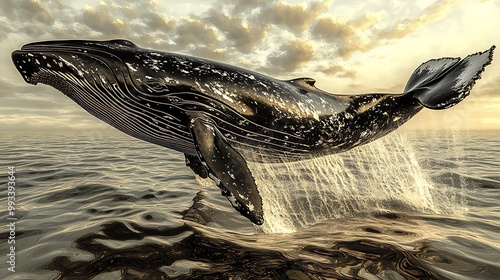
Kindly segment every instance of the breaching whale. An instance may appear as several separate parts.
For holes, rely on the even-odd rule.
[[[70,40],[30,43],[12,53],[12,60],[25,81],[32,84],[43,83],[58,89],[91,114],[127,134],[140,139],[184,153],[187,163],[198,176],[212,178],[236,210],[256,224],[264,224],[262,200],[246,160],[272,162],[287,160],[296,160],[345,151],[384,136],[404,123],[423,108],[444,109],[455,105],[466,97],[486,66],[491,62],[494,48],[467,56],[463,59],[450,57],[430,60],[422,64],[413,72],[401,94],[382,94],[340,95],[328,93],[315,87],[315,80],[310,78],[280,80],[227,64],[189,56],[145,49],[125,40],[99,41]]]

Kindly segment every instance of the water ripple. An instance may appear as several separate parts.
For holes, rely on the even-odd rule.
[[[301,165],[273,174],[261,166],[252,165],[253,170],[260,170],[264,186],[258,185],[267,202],[263,205],[269,209],[273,200],[276,212],[266,213],[267,227],[280,228],[279,220],[291,219],[296,222],[290,233],[279,232],[267,233],[251,224],[234,211],[211,180],[197,180],[186,166],[182,155],[121,135],[87,132],[78,135],[58,134],[12,135],[1,138],[2,166],[16,165],[16,215],[20,218],[16,223],[16,275],[0,271],[0,279],[150,279],[497,279],[500,274],[500,205],[500,174],[500,148],[498,132],[479,133],[465,137],[417,135],[414,140],[387,139],[380,143],[329,161],[339,173],[349,170],[351,177],[330,173],[318,174],[311,171],[310,166]],[[375,151],[393,153],[385,157],[371,157]],[[5,226],[0,232],[0,238],[8,238],[10,233]],[[286,189],[273,188],[274,183],[284,180]],[[346,189],[343,179],[355,178]],[[7,242],[2,242],[0,252],[7,252]],[[316,188],[322,180],[329,183]],[[4,211],[0,217],[5,221],[7,215]],[[0,178],[7,180],[6,171]]]

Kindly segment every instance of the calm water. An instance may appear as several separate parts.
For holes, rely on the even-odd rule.
[[[266,224],[262,227],[255,227],[233,209],[211,181],[197,179],[185,165],[181,154],[115,133],[98,131],[71,133],[13,133],[0,136],[2,202],[0,251],[3,256],[0,266],[0,279],[500,279],[500,132],[464,132],[396,135],[345,154],[291,164],[251,165],[264,201]],[[7,168],[10,164],[16,166],[16,255],[15,274],[8,271],[7,256],[9,252],[7,218]]]

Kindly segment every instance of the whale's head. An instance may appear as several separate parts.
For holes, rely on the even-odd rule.
[[[19,50],[12,52],[12,59],[18,70],[22,75],[26,82],[36,84],[41,80],[42,73],[53,72],[53,73],[69,71],[71,72],[75,71],[79,75],[84,74],[77,72],[82,70],[86,71],[104,70],[103,67],[110,67],[109,62],[117,59],[117,53],[124,52],[129,52],[135,49],[140,50],[134,43],[126,40],[96,41],[70,40],[50,41],[30,43],[25,45]]]
[[[42,83],[54,87],[70,97],[84,98],[80,94],[85,94],[87,98],[95,94],[105,92],[101,90],[94,91],[91,89],[123,86],[128,80],[132,80],[127,65],[132,65],[131,61],[124,60],[124,58],[134,60],[134,53],[142,50],[130,41],[122,40],[115,40],[102,42],[92,41],[69,40],[67,41],[54,41],[31,43],[12,53],[12,59],[17,69],[27,83],[35,84]]]
[[[87,97],[108,92],[109,87],[125,91],[134,97],[142,95],[149,96],[162,96],[167,93],[184,91],[192,89],[192,84],[184,73],[189,73],[189,67],[182,64],[182,56],[161,52],[156,52],[141,48],[129,41],[125,40],[96,41],[74,40],[67,40],[65,41],[53,41],[30,43],[12,53],[13,62],[25,81],[32,84],[42,83],[54,87],[70,97],[76,97],[80,94],[85,93]]]
[[[73,40],[69,41],[55,41],[31,43],[12,53],[12,59],[16,68],[27,83],[34,84],[42,83],[53,87],[66,95],[91,114],[124,132],[138,138],[165,146],[182,145],[183,151],[192,152],[192,144],[187,144],[188,137],[184,135],[184,120],[173,116],[174,112],[169,112],[170,104],[177,102],[174,97],[170,97],[170,93],[184,90],[182,81],[168,77],[170,64],[163,62],[170,57],[169,54],[152,52],[137,46],[131,42],[123,40],[101,41],[88,41]],[[173,127],[180,131],[176,134],[169,130]]]

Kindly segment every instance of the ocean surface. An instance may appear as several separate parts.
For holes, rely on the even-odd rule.
[[[71,132],[3,132],[0,136],[0,221],[4,224],[0,229],[0,279],[500,279],[500,131],[407,132],[392,135],[346,153],[294,163],[270,164],[249,164],[264,201],[266,223],[260,227],[255,226],[233,209],[212,181],[198,178],[185,166],[182,154],[108,130]],[[7,244],[11,234],[8,218],[7,193],[9,166],[15,166],[15,244]],[[11,245],[15,246],[15,273],[8,261]]]

